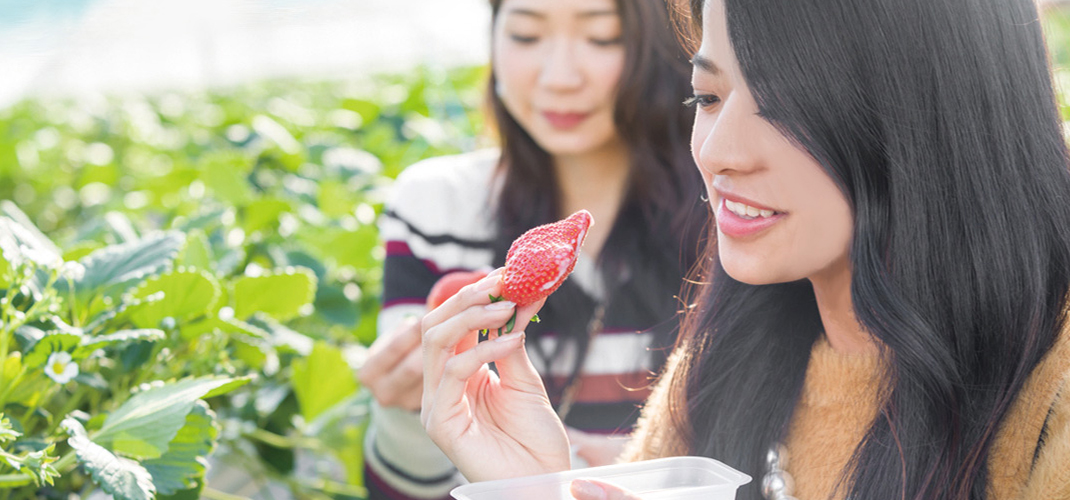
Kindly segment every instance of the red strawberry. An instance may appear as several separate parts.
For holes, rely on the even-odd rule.
[[[508,251],[504,271],[502,275],[502,297],[522,306],[535,302],[552,294],[564,281],[573,270],[581,247],[593,220],[592,216],[585,210],[581,210],[563,220],[531,229],[515,240]]]
[[[427,298],[427,309],[431,310],[436,308],[458,292],[463,287],[476,282],[488,275],[487,271],[478,270],[476,271],[456,271],[448,273],[439,278],[432,288]]]

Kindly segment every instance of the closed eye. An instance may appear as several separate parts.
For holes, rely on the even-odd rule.
[[[719,96],[712,94],[697,94],[683,101],[684,106],[692,107],[697,106],[703,108],[709,108],[721,102],[721,100]]]
[[[516,34],[509,34],[510,38],[515,42],[522,44],[531,44],[537,42],[539,38],[536,36],[527,36]]]

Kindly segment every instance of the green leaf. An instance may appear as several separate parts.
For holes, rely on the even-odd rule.
[[[78,301],[84,305],[88,303],[93,297],[110,294],[121,291],[143,279],[162,272],[171,266],[184,241],[183,234],[175,232],[154,234],[138,241],[105,247],[90,254],[79,262],[85,267],[85,275],[75,283],[75,291]],[[61,280],[57,285],[65,283]]]
[[[23,368],[22,357],[22,353],[19,351],[13,351],[8,355],[7,359],[4,360],[2,368],[3,379],[7,381],[12,381]]]
[[[306,421],[311,421],[326,410],[357,391],[358,386],[352,369],[346,362],[340,350],[326,343],[317,342],[307,359],[295,360],[292,364],[293,368],[292,383],[302,414]]]
[[[218,433],[214,414],[203,401],[197,401],[187,417],[184,425],[169,444],[168,451],[159,458],[147,460],[142,464],[151,474],[159,494],[171,495],[198,485],[206,470],[208,456],[214,448]]]
[[[81,423],[69,416],[60,424],[71,435],[67,442],[75,451],[78,461],[91,475],[93,479],[104,491],[124,500],[150,500],[155,498],[156,490],[151,474],[136,461],[117,456],[107,449],[89,439]]]
[[[82,241],[73,244],[64,249],[63,257],[64,261],[78,261],[91,253],[105,246],[104,244],[93,241]]]
[[[207,153],[200,158],[199,167],[201,179],[207,187],[211,189],[217,198],[232,205],[242,206],[253,200],[254,196],[247,179],[247,173],[253,165],[253,161],[237,151],[218,151]]]
[[[318,206],[323,213],[329,217],[339,217],[352,214],[357,203],[361,200],[346,184],[335,181],[322,181],[317,184],[319,184]]]
[[[294,352],[302,356],[308,356],[312,351],[314,342],[312,338],[288,328],[280,323],[262,314],[256,314],[247,325],[260,329],[270,335],[267,337],[273,347],[277,347],[284,351]]]
[[[4,216],[16,223],[25,231],[21,237],[28,240],[21,242],[39,251],[47,253],[49,257],[56,256],[60,256],[62,252],[45,234],[40,231],[27,215],[9,200],[4,200],[0,202],[0,215]]]
[[[187,234],[186,244],[176,261],[176,265],[191,267],[204,270],[211,270],[212,254],[207,238],[202,229],[196,229]]]
[[[223,320],[217,317],[211,317],[187,326],[183,326],[181,332],[182,339],[189,340],[211,332],[220,332],[224,334],[233,334],[246,335],[258,338],[267,338],[269,333],[255,326],[240,320],[232,319]]]
[[[54,463],[59,459],[53,453],[56,444],[51,444],[44,448],[32,451],[20,457],[16,457],[12,455],[7,455],[3,457],[7,463],[17,470],[29,474],[35,485],[40,486],[43,484],[54,485],[54,478],[60,477],[60,473],[55,468]]]
[[[16,439],[22,435],[22,433],[17,431],[12,427],[10,422],[3,413],[0,413],[0,443],[4,443]]]
[[[135,298],[144,298],[157,293],[163,292],[163,299],[145,303],[131,310],[130,318],[137,327],[152,328],[159,327],[164,319],[169,317],[179,324],[184,324],[187,320],[206,315],[213,309],[221,294],[221,287],[212,275],[204,271],[189,269],[179,269],[149,279],[131,293]]]
[[[80,359],[89,355],[93,352],[104,347],[115,344],[121,344],[136,341],[157,341],[165,338],[165,332],[157,329],[136,329],[134,330],[123,330],[115,332],[111,334],[89,337],[90,336],[82,337],[80,344],[75,350],[73,354],[73,359]]]
[[[284,200],[276,198],[261,198],[250,203],[242,210],[243,224],[244,230],[249,233],[265,229],[270,229],[277,225],[280,215],[291,210],[290,203]]]
[[[0,255],[14,267],[20,266],[27,262],[32,262],[44,268],[54,268],[62,263],[60,254],[49,240],[40,240],[34,232],[14,220],[4,216],[0,216]]]
[[[148,389],[133,396],[107,418],[96,438],[97,442],[109,446],[114,451],[138,458],[158,458],[167,451],[169,443],[185,423],[187,416],[197,400],[216,394],[217,389],[225,388],[229,390],[245,383],[249,380],[214,377],[187,379]]]
[[[35,369],[45,364],[51,354],[57,352],[72,352],[78,346],[82,339],[81,336],[69,333],[50,333],[43,338],[34,345],[24,359],[24,365],[29,369]]]
[[[279,272],[255,277],[241,277],[234,284],[235,317],[241,319],[249,318],[253,313],[262,312],[279,321],[285,321],[296,317],[302,313],[302,309],[310,307],[315,295],[317,281],[314,274],[308,269],[292,267]]]

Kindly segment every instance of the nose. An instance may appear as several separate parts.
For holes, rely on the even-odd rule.
[[[584,81],[584,76],[579,64],[574,44],[564,38],[558,38],[551,45],[545,57],[539,77],[539,84],[544,87],[555,91],[568,91],[576,89],[582,86]]]
[[[747,173],[757,168],[760,164],[759,160],[761,133],[758,127],[753,126],[755,120],[762,120],[755,114],[756,106],[737,95],[731,95],[722,102],[720,112],[710,113],[700,109],[697,113],[692,138],[692,151],[696,163],[703,172],[712,175],[723,175]]]

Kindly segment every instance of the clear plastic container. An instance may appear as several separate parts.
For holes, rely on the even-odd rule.
[[[734,500],[738,487],[751,481],[750,477],[718,461],[703,457],[672,457],[659,459],[575,470],[557,473],[467,484],[453,489],[450,494],[457,500],[572,500],[569,490],[571,481],[575,479],[595,479],[619,486],[639,495],[644,500]]]

